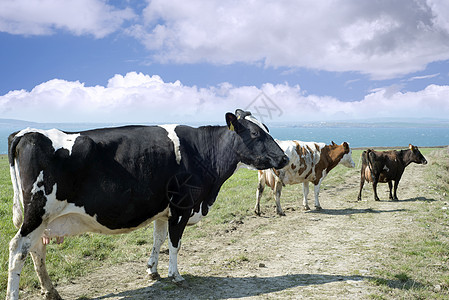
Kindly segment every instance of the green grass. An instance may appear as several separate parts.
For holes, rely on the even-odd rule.
[[[381,294],[371,296],[376,299],[390,299],[392,294],[400,298],[421,298],[446,296],[449,288],[449,249],[448,210],[442,210],[440,204],[423,202],[421,207],[415,212],[417,225],[421,230],[414,235],[405,234],[397,239],[392,250],[384,249],[387,254],[382,260],[382,267],[377,270],[377,277],[371,281],[381,289]],[[54,283],[65,283],[77,277],[85,275],[96,267],[111,265],[122,262],[139,260],[148,258],[152,242],[152,225],[125,235],[108,236],[88,233],[77,237],[67,237],[62,245],[51,244],[47,248],[47,268]],[[208,216],[197,225],[187,228],[183,238],[187,241],[206,236],[227,228],[231,222],[243,221],[247,217],[253,215],[257,178],[256,171],[241,169],[224,184],[218,197]],[[10,178],[7,157],[3,155],[0,159],[0,299],[5,297],[8,272],[9,249],[8,244],[17,231],[12,222],[12,202],[13,194]],[[437,161],[429,159],[428,178],[422,180],[427,184],[437,193],[449,195],[449,154],[436,154]],[[353,159],[356,164],[355,170],[338,165],[323,182],[322,189],[330,189],[345,183],[348,174],[359,173],[359,160],[362,150],[353,150]],[[302,184],[283,188],[282,206],[298,207],[302,199]],[[31,261],[29,258],[22,272],[20,285],[22,289],[34,289],[40,287]],[[270,191],[267,187],[261,202],[262,211],[274,210],[274,202]],[[230,263],[245,263],[249,259],[243,255],[231,259]],[[421,149],[426,158],[434,149]],[[354,201],[359,189],[354,188]],[[433,292],[437,288],[441,289],[440,293]],[[396,289],[397,286],[407,287],[404,289]]]
[[[433,199],[419,203],[410,214],[414,219],[413,230],[405,230],[388,245],[389,251],[382,250],[385,255],[378,260],[382,266],[375,271],[378,277],[372,280],[373,284],[380,286],[383,294],[375,296],[383,300],[382,295],[388,295],[387,299],[394,298],[425,299],[449,299],[449,246],[448,218],[449,210],[442,209],[449,206],[447,195],[449,174],[449,150],[445,149],[421,151],[429,161],[429,165],[426,169],[426,176],[423,180],[424,189],[428,195],[430,186],[440,200]]]

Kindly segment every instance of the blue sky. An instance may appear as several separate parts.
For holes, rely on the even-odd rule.
[[[225,112],[239,108],[258,109],[249,105],[262,93],[281,110],[269,122],[295,121],[362,120],[368,118],[449,118],[449,3],[443,0],[361,1],[357,0],[323,1],[191,1],[169,0],[140,1],[66,0],[18,0],[0,2],[0,43],[3,47],[0,62],[0,117],[42,122],[168,122],[221,121]]]

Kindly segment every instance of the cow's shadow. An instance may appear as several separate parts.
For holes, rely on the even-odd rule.
[[[311,214],[316,214],[337,215],[343,215],[364,214],[372,214],[387,213],[402,212],[409,211],[406,209],[395,209],[387,210],[379,209],[381,210],[368,208],[369,209],[362,209],[347,208],[343,209],[331,209],[311,210],[306,212],[306,213]]]
[[[102,296],[94,298],[88,298],[84,297],[85,300],[116,299],[177,299],[181,298],[188,299],[218,299],[239,298],[255,296],[261,296],[297,287],[323,284],[340,281],[344,282],[349,281],[357,282],[362,281],[368,281],[376,283],[380,282],[385,285],[395,288],[406,289],[411,288],[408,285],[391,280],[367,276],[330,275],[318,274],[291,274],[271,277],[226,277],[183,275],[188,283],[188,287],[178,287],[166,278],[159,281],[147,287],[129,290],[117,293],[112,293]],[[420,282],[414,282],[413,287],[422,286]]]
[[[406,199],[401,199],[397,201],[393,201],[397,203],[398,202],[432,202],[439,201],[435,199],[431,199],[424,197],[416,197],[412,198]]]

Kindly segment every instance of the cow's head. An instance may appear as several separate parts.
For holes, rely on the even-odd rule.
[[[409,148],[411,151],[411,161],[419,164],[423,164],[423,165],[427,164],[427,161],[423,155],[422,155],[417,146],[412,146],[414,145],[409,144]]]
[[[235,132],[237,141],[236,148],[237,153],[241,162],[260,170],[271,168],[281,169],[288,163],[289,159],[268,132],[267,127],[252,116],[250,112],[237,109],[235,114],[230,113],[226,113],[226,121],[229,129]]]
[[[340,161],[341,164],[345,166],[350,168],[354,168],[355,166],[355,164],[353,160],[352,159],[352,151],[350,148],[348,143],[346,142],[345,142],[340,145],[343,147],[345,153]]]

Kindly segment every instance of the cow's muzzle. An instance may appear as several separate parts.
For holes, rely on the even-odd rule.
[[[289,159],[287,155],[284,155],[281,159],[278,164],[279,165],[274,167],[277,169],[281,169],[287,165],[289,161]]]

